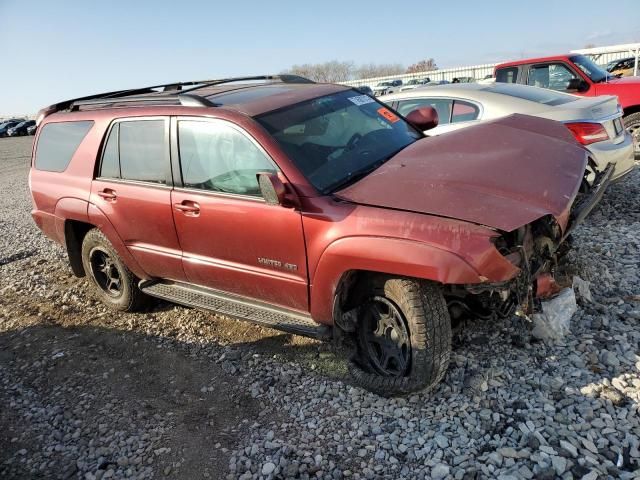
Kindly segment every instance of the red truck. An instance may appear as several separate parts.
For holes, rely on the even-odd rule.
[[[519,60],[500,64],[495,67],[495,77],[497,82],[525,84],[584,96],[615,95],[623,109],[624,113],[623,121],[627,130],[634,136],[636,159],[640,152],[640,77],[631,77],[617,78],[595,63],[585,55],[569,54],[554,56]]]
[[[542,293],[562,242],[603,194],[608,178],[587,194],[580,194],[589,154],[562,124],[539,118],[516,115],[430,139],[421,132],[438,122],[433,108],[417,109],[404,118],[370,96],[342,85],[316,84],[297,77],[283,75],[181,83],[109,93],[63,102],[44,109],[40,114],[29,182],[34,205],[32,217],[45,234],[65,246],[73,272],[92,281],[101,300],[116,310],[129,311],[144,307],[151,296],[304,335],[339,340],[353,350],[352,372],[358,385],[388,396],[435,385],[446,373],[451,347],[451,324],[471,314],[485,318],[511,315],[517,306]]]

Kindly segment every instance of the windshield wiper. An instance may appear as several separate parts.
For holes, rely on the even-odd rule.
[[[382,163],[378,162],[377,163],[364,169],[349,174],[347,177],[325,189],[325,193],[332,193],[348,186],[363,178],[378,168]]]
[[[345,178],[324,189],[322,193],[332,193],[345,187],[361,179],[380,167],[382,165],[392,158],[402,150],[415,142],[411,142],[370,165],[362,169],[355,172],[351,173]]]

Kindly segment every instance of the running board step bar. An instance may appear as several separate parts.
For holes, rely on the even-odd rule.
[[[260,302],[251,299],[214,290],[177,282],[166,282],[142,281],[139,288],[146,294],[179,304],[187,306],[210,311],[223,315],[251,322],[290,333],[325,340],[331,338],[331,328],[327,326],[316,323],[309,315]]]

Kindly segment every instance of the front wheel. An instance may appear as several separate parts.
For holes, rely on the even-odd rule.
[[[82,245],[82,260],[85,272],[97,289],[98,295],[103,302],[113,309],[127,312],[140,310],[148,304],[149,297],[140,291],[137,285],[138,279],[124,264],[111,244],[101,231],[92,228],[85,236]]]
[[[634,140],[634,151],[636,159],[640,158],[640,112],[637,112],[623,117],[624,125],[626,129],[632,136]]]
[[[379,276],[372,279],[368,296],[358,308],[358,324],[356,333],[357,355],[350,364],[350,372],[355,382],[363,388],[383,396],[399,395],[435,386],[444,376],[448,367],[451,349],[451,321],[441,289],[435,284],[414,279]]]

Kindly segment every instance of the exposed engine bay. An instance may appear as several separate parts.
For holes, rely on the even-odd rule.
[[[571,211],[568,225],[564,232],[552,216],[546,216],[510,232],[504,233],[495,239],[495,247],[503,256],[520,269],[520,274],[507,282],[448,286],[445,295],[451,319],[454,324],[469,318],[491,319],[510,317],[519,307],[524,314],[532,314],[535,298],[542,298],[555,294],[560,289],[554,279],[559,259],[570,250],[570,231],[578,225],[597,203],[606,189],[613,172],[613,166],[609,166],[605,171],[595,174],[593,170],[587,169],[581,189]]]

